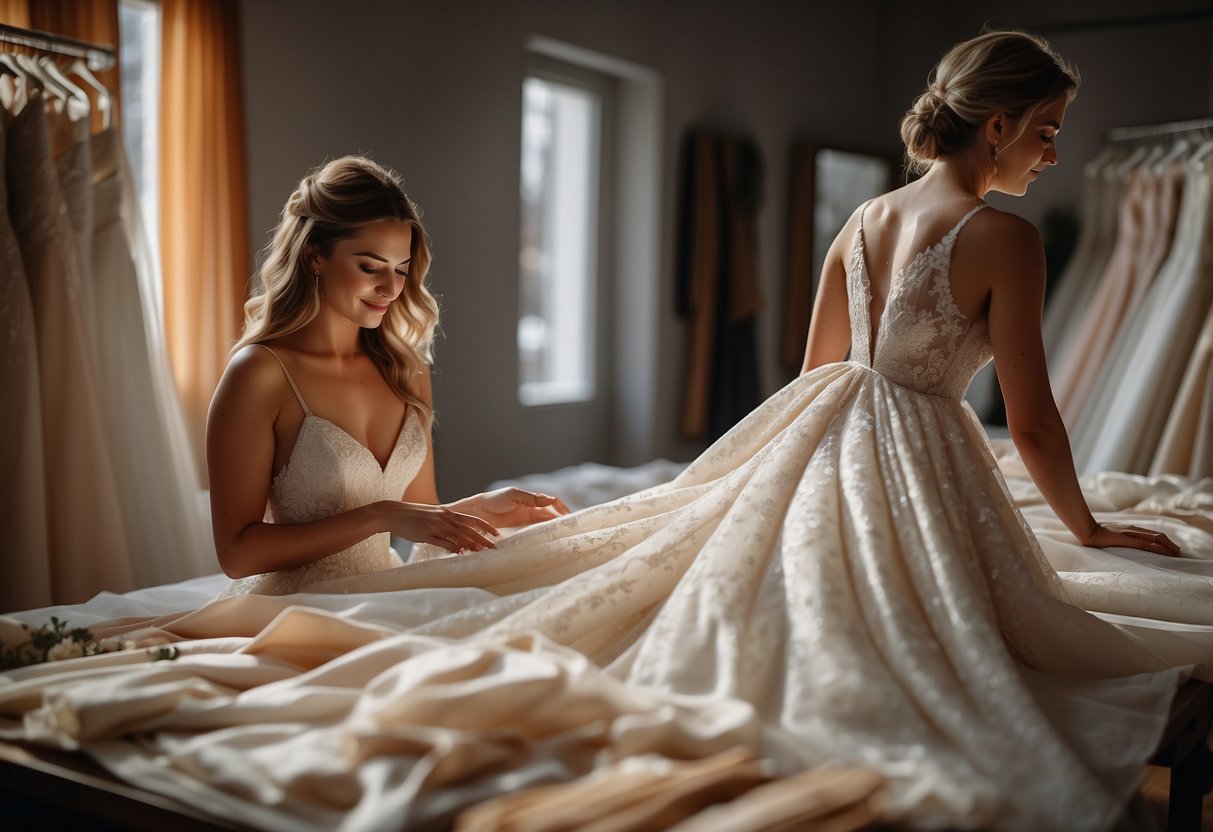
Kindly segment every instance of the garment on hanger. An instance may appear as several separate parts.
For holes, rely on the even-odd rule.
[[[1147,165],[1132,172],[1129,191],[1122,205],[1119,237],[1107,269],[1076,325],[1067,349],[1060,355],[1051,377],[1058,406],[1069,425],[1076,422],[1097,381],[1106,357],[1124,322],[1136,311],[1156,277],[1171,246],[1182,184],[1182,170],[1172,165],[1160,174]]]
[[[1086,307],[1110,256],[1114,243],[1117,220],[1118,195],[1123,186],[1113,172],[1114,164],[1123,160],[1125,153],[1114,145],[1085,165],[1082,205],[1083,217],[1087,218],[1081,225],[1075,251],[1065,266],[1046,302],[1042,325],[1042,333],[1049,365],[1053,367],[1073,331],[1073,323]]]
[[[1177,238],[1160,273],[1130,320],[1118,331],[1116,343],[1074,428],[1073,446],[1076,466],[1080,472],[1117,471],[1143,473],[1149,469],[1185,370],[1213,296],[1213,156],[1186,165],[1185,196]]]
[[[1196,345],[1191,356],[1163,434],[1150,468],[1150,475],[1177,474],[1195,479],[1213,477],[1213,305],[1211,305]]]
[[[81,286],[76,237],[67,224],[67,210],[52,156],[48,120],[41,93],[31,93],[29,102],[9,125],[6,167],[10,210],[30,287],[37,337],[47,500],[56,507],[48,523],[49,565],[55,602],[82,601],[102,589],[122,592],[133,587],[119,504],[115,496],[114,471],[106,435],[92,341]]]
[[[760,198],[762,169],[756,144],[751,139],[722,135],[705,129],[691,132],[684,142],[679,228],[678,282],[676,304],[679,314],[690,320],[690,342],[681,420],[682,435],[691,439],[716,439],[761,401],[755,337],[756,318],[761,304],[758,286],[755,221]]]
[[[47,512],[44,467],[41,399],[35,325],[29,285],[9,213],[5,156],[8,151],[9,112],[0,106],[0,337],[3,345],[0,360],[0,390],[4,390],[4,404],[0,409],[0,553],[0,610],[14,610],[45,606],[52,602],[47,535]],[[8,85],[8,91],[16,93],[6,75],[0,82]],[[13,103],[25,107],[24,98]]]
[[[165,361],[155,361],[148,326],[149,309],[142,293],[122,213],[125,187],[120,133],[111,128],[93,136],[88,144],[93,183],[89,193],[92,223],[89,246],[91,257],[88,279],[92,322],[109,445],[113,449],[117,492],[122,508],[132,574],[137,586],[164,584],[212,572],[216,565],[210,535],[199,507],[197,480],[180,411],[171,409],[172,390],[157,390],[171,385]]]

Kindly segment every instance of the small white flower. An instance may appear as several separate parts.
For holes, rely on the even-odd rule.
[[[54,661],[79,657],[84,654],[83,645],[72,638],[68,637],[51,648],[48,652],[47,657],[49,661]]]

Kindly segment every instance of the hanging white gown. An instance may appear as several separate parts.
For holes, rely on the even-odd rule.
[[[1127,160],[1114,148],[1084,166],[1084,185],[1083,212],[1087,220],[1083,225],[1076,251],[1059,278],[1057,288],[1046,304],[1042,324],[1042,335],[1050,367],[1054,368],[1061,355],[1068,349],[1074,332],[1073,322],[1082,314],[1096,290],[1116,243],[1118,220],[1118,208],[1127,188],[1126,178],[1121,175],[1122,164]]]
[[[1207,312],[1201,333],[1189,359],[1179,391],[1151,466],[1150,473],[1156,475],[1168,473],[1183,475],[1192,478],[1213,478],[1213,304]]]
[[[1133,316],[1123,325],[1093,391],[1073,431],[1074,461],[1080,472],[1117,471],[1143,473],[1149,470],[1188,361],[1213,298],[1213,156],[1186,165],[1184,194],[1177,236],[1165,264]]]
[[[11,673],[0,684],[0,734],[85,751],[115,774],[217,813],[270,829],[375,829],[440,821],[468,804],[532,783],[581,775],[608,760],[648,752],[683,758],[705,756],[740,743],[767,757],[784,774],[823,765],[860,765],[884,776],[893,816],[915,826],[1069,831],[1105,829],[1118,814],[1158,741],[1174,689],[1191,665],[1213,680],[1213,627],[1175,630],[1120,627],[1075,607],[1011,499],[980,426],[961,396],[991,352],[985,321],[966,321],[951,299],[950,251],[968,216],[898,274],[878,325],[869,320],[870,291],[859,232],[847,274],[854,360],[820,367],[787,384],[668,484],[523,530],[486,552],[426,558],[402,567],[311,582],[303,594],[230,596],[189,614],[162,618],[136,638],[183,638],[179,660],[149,664],[137,653],[95,657]],[[339,509],[333,483],[370,478],[379,467],[367,450],[312,418],[313,438],[299,440],[280,486],[319,515]],[[1197,532],[1188,557],[1213,561],[1213,533]]]
[[[15,233],[11,224],[5,172],[10,114],[0,107],[0,330],[3,355],[0,359],[0,390],[4,391],[4,404],[0,409],[0,554],[0,612],[49,605],[52,601],[47,538],[47,519],[41,407],[35,325],[29,287]],[[24,90],[13,90],[8,78],[4,79],[16,109],[26,105]]]
[[[178,412],[156,386],[167,386],[163,360],[156,360],[149,338],[148,310],[142,294],[122,216],[125,182],[122,172],[120,134],[112,128],[93,136],[84,148],[89,154],[93,183],[87,195],[90,203],[88,294],[109,446],[113,450],[117,495],[121,504],[132,572],[137,587],[159,585],[211,572],[216,568],[211,536],[200,513],[196,472],[174,453],[174,420],[179,433],[185,429]]]
[[[115,491],[112,459],[106,439],[88,316],[85,312],[75,238],[68,224],[66,207],[52,156],[48,122],[41,94],[31,93],[29,102],[9,124],[6,163],[10,211],[30,289],[36,325],[44,451],[46,499],[55,509],[48,513],[49,565],[55,602],[83,601],[101,590],[124,591],[132,588],[125,536]]]

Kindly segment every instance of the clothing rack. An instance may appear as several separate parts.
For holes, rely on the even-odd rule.
[[[1109,130],[1106,137],[1109,142],[1118,143],[1126,143],[1147,142],[1164,137],[1168,139],[1183,136],[1204,140],[1213,138],[1213,117],[1146,125],[1120,127]]]
[[[117,51],[115,47],[72,38],[48,32],[0,24],[0,43],[10,44],[39,50],[50,53],[85,59],[90,70],[97,71],[106,71],[114,68],[117,62]]]

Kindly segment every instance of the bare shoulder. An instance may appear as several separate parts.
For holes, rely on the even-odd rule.
[[[236,410],[244,414],[259,412],[277,413],[285,394],[289,393],[288,384],[282,368],[277,359],[265,349],[255,345],[247,345],[232,355],[216,390],[212,404],[212,410]]]
[[[1037,254],[1042,247],[1039,231],[1031,222],[1018,215],[991,207],[976,213],[962,233],[968,242],[977,243],[988,255],[1002,255],[1006,257],[1016,257],[1025,254]]]
[[[836,254],[845,262],[844,253],[851,250],[857,235],[866,209],[877,200],[873,199],[862,202],[855,208],[838,233],[831,247]]]
[[[976,213],[963,230],[957,242],[956,260],[959,265],[969,260],[988,276],[992,288],[1008,282],[1021,287],[1044,280],[1043,246],[1039,232],[1031,222],[1015,214],[994,208],[987,208]]]

